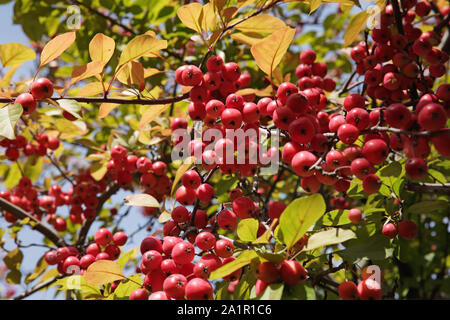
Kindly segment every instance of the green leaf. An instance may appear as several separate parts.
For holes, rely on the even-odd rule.
[[[21,173],[19,167],[17,163],[12,163],[9,168],[8,175],[4,182],[3,182],[6,188],[11,189],[18,184],[19,181],[21,177]]]
[[[447,201],[441,200],[427,200],[425,201],[419,202],[412,205],[406,209],[407,214],[408,213],[415,214],[424,214],[433,212],[439,210],[445,210],[449,207],[449,203]]]
[[[338,226],[347,224],[351,223],[350,219],[348,217],[348,211],[350,210],[334,210],[324,214],[322,218],[322,224],[326,226]]]
[[[356,234],[352,230],[346,229],[334,228],[333,228],[315,233],[308,238],[308,242],[306,246],[302,251],[309,251],[320,247],[329,245],[333,245],[344,242],[348,240],[356,238]]]
[[[378,170],[377,175],[381,177],[399,177],[402,171],[402,166],[398,161],[394,161],[384,166]]]
[[[240,254],[236,259],[226,264],[215,270],[211,273],[209,278],[210,280],[214,280],[222,278],[243,267],[249,264],[252,260],[258,256],[256,252],[252,250],[245,250],[240,253]]]
[[[373,260],[383,260],[391,256],[394,250],[391,247],[389,239],[380,234],[376,234],[368,239],[358,239],[349,241],[346,245],[346,249],[341,251],[335,252],[339,255],[345,260],[352,263],[365,258]]]
[[[40,276],[47,270],[48,266],[48,265],[45,259],[45,255],[39,259],[39,260],[32,274],[27,275],[25,279],[25,283],[28,284],[35,280],[36,279]]]
[[[131,281],[127,279],[122,280],[114,291],[113,300],[128,300],[130,295],[134,290],[139,288],[141,287],[138,283],[142,283],[142,279],[140,275],[136,274],[129,277],[128,278],[134,281]]]
[[[22,108],[21,104],[15,103],[17,104],[9,104],[0,109],[0,137],[4,137],[11,140],[15,139],[15,127],[17,123],[23,112],[23,108]]]
[[[136,258],[137,254],[140,252],[138,247],[134,249],[130,250],[125,253],[122,253],[117,261],[117,262],[122,270],[123,269],[127,263]]]
[[[247,219],[243,219],[238,223],[237,230],[237,234],[239,238],[243,241],[247,241],[250,242],[256,240],[257,236],[257,231],[259,227],[259,221],[255,219],[249,218]]]
[[[268,286],[267,287],[261,296],[258,297],[254,300],[280,300],[283,294],[284,286],[284,282],[279,282],[281,283],[273,283]]]
[[[280,222],[277,228],[276,233],[280,241],[286,245],[289,250],[294,245],[295,245],[314,223],[325,213],[326,207],[323,197],[319,194],[315,194],[313,195],[299,198],[290,203],[280,216]]]
[[[28,157],[24,167],[24,175],[29,178],[32,182],[35,182],[40,176],[43,169],[43,157],[39,157],[31,156],[32,157]]]

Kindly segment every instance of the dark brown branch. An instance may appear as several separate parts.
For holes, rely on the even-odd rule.
[[[102,209],[105,202],[115,193],[120,189],[120,186],[116,183],[115,183],[109,187],[99,198],[99,201],[96,210],[96,216],[99,216],[98,215]],[[78,242],[77,240],[76,246],[80,248],[83,246],[90,228],[95,219],[95,216],[94,218],[87,220],[86,220],[79,233]]]
[[[21,220],[28,218],[32,222],[36,225],[31,227],[42,234],[54,243],[57,247],[62,247],[67,245],[62,237],[61,237],[55,232],[44,225],[38,220],[34,217],[19,207],[0,197],[0,209],[5,211],[11,214],[15,217]]]
[[[411,191],[419,192],[424,193],[433,193],[437,194],[450,195],[450,184],[428,183],[411,182],[407,182],[405,185],[405,189]]]
[[[397,0],[391,0],[391,3],[393,8],[394,16],[396,24],[397,29],[400,34],[404,35],[404,31],[402,22],[402,18],[400,9],[399,4]]]
[[[59,275],[54,278],[43,283],[37,285],[31,289],[26,291],[20,295],[12,299],[15,300],[21,300],[35,293],[36,292],[46,288],[51,285],[58,280],[63,278],[67,276],[68,275]]]
[[[85,103],[103,103],[126,104],[153,105],[168,104],[176,102],[189,98],[189,93],[186,94],[174,97],[165,98],[157,99],[144,99],[140,98],[134,99],[99,97],[60,97],[52,98],[52,100],[59,101],[57,100],[65,99],[74,100],[78,102]],[[0,103],[11,103],[11,99],[5,98],[0,98]]]

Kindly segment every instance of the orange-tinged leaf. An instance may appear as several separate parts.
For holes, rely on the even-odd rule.
[[[104,90],[103,86],[101,82],[91,82],[82,87],[78,93],[79,96],[84,97],[91,97],[99,94],[104,92]]]
[[[48,42],[43,49],[41,55],[40,64],[40,68],[45,65],[59,57],[66,49],[70,47],[75,40],[76,39],[76,35],[75,31],[71,31],[57,36]]]
[[[203,10],[203,6],[199,3],[190,3],[190,4],[182,6],[177,10],[177,15],[183,24],[187,27],[199,33],[201,33],[202,29],[200,21],[199,21]]]
[[[217,18],[216,14],[214,10],[214,6],[215,5],[210,2],[203,6],[201,16],[200,14],[201,29],[205,31],[212,31],[216,29],[217,19]]]
[[[158,39],[149,35],[140,35],[134,38],[127,44],[120,57],[119,62],[117,69],[121,68],[123,66],[127,63],[131,61],[135,60],[141,57],[149,55],[156,54],[161,50],[167,48],[167,41]]]
[[[344,36],[344,44],[345,46],[349,46],[353,41],[355,41],[359,33],[364,27],[366,23],[370,16],[369,12],[363,11],[351,17],[351,19],[346,30],[346,32]]]
[[[152,37],[156,38],[156,34],[153,30],[149,30],[143,34],[148,35]]]
[[[107,64],[111,58],[114,53],[115,47],[115,41],[111,38],[101,33],[97,33],[90,42],[89,47],[89,53],[92,61],[101,61],[105,64]]]
[[[159,115],[169,107],[169,103],[164,105],[157,105],[151,106],[143,113],[139,126],[141,129],[158,117]]]
[[[130,86],[134,84],[139,85],[143,82],[145,78],[144,73],[144,69],[141,63],[136,61],[129,61],[125,66],[121,68],[117,75],[117,80],[118,80],[122,83],[128,86]]]
[[[87,269],[84,275],[84,277],[87,283],[98,286],[113,282],[117,280],[121,280],[125,278],[125,277],[122,273],[120,266],[116,262],[109,260],[98,260],[91,264]]]
[[[103,103],[100,105],[98,117],[100,118],[104,118],[105,117],[114,109],[119,106],[119,104],[109,103]]]
[[[295,34],[295,29],[288,27],[284,27],[286,28],[281,29],[276,32],[260,41],[252,46],[251,52],[261,70],[270,76],[271,76],[273,71],[278,65],[281,61],[285,54]]]
[[[24,61],[34,60],[36,57],[35,51],[22,44],[18,43],[8,43],[0,45],[0,61],[4,68],[11,67],[15,67],[21,65]]]
[[[239,32],[237,33],[232,33],[230,37],[235,40],[251,46],[262,40],[264,38],[261,34],[257,33],[247,32],[243,33]]]
[[[77,82],[96,75],[101,73],[103,70],[104,66],[104,62],[102,61],[94,61],[82,66],[75,67],[72,73],[72,77],[71,84],[73,84]]]
[[[164,71],[162,71],[155,68],[144,68],[144,78],[147,78],[157,74],[164,73],[166,72]]]
[[[258,15],[251,18],[241,23],[237,24],[234,28],[239,30],[243,32],[268,33],[272,33],[278,30],[286,27],[286,24],[280,19],[270,15],[266,14],[261,14],[263,15]],[[234,20],[229,23],[233,24]]]

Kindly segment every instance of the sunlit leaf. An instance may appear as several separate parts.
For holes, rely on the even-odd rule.
[[[177,170],[175,177],[172,184],[171,195],[173,195],[174,190],[175,190],[178,183],[185,172],[193,166],[195,159],[196,158],[191,156],[184,160],[184,161]]]
[[[329,245],[333,245],[344,242],[348,240],[356,238],[356,234],[352,230],[336,228],[332,228],[327,230],[314,233],[308,239],[307,246],[302,251],[309,251],[320,247]]]
[[[41,55],[40,64],[40,68],[45,65],[59,57],[62,53],[72,45],[76,38],[76,31],[72,31],[57,36],[48,42],[43,49]]]
[[[142,115],[139,126],[141,128],[145,127],[146,125],[150,123],[154,120],[171,105],[167,104],[165,105],[154,105],[149,107]]]
[[[105,117],[113,110],[117,107],[119,106],[119,104],[111,103],[102,103],[100,106],[98,116],[99,118],[103,118]]]
[[[259,221],[255,219],[250,218],[248,219],[243,219],[238,223],[237,230],[237,234],[239,238],[243,241],[247,241],[250,242],[256,240],[257,236],[257,233],[259,225]]]
[[[156,207],[160,207],[160,205],[158,201],[152,196],[148,194],[133,194],[135,195],[130,195],[125,197],[124,199],[125,201],[125,205],[130,206],[135,206]]]
[[[97,33],[92,39],[89,45],[89,53],[92,61],[100,61],[104,64],[108,63],[114,53],[115,45],[115,41],[111,38],[101,33]]]
[[[120,266],[116,262],[108,260],[98,260],[91,264],[85,272],[84,277],[87,283],[90,284],[99,286],[108,283],[123,279],[125,278],[122,273]]]
[[[283,212],[280,217],[280,222],[277,228],[278,232],[277,233],[278,238],[286,245],[288,249],[298,242],[300,239],[313,224],[325,213],[326,207],[323,197],[319,194],[314,194],[310,196],[298,198],[291,202]]]
[[[199,33],[201,33],[202,29],[200,21],[200,17],[202,13],[203,7],[200,3],[195,3],[195,2],[187,5],[181,6],[177,11],[177,15],[178,17],[185,26]]]
[[[9,104],[0,109],[0,137],[4,137],[11,140],[15,139],[15,127],[17,123],[23,112],[23,108],[22,108],[21,104],[15,103],[17,104]]]
[[[124,49],[120,57],[118,65],[118,69],[125,65],[127,63],[147,55],[157,53],[161,50],[167,48],[167,41],[158,39],[148,35],[139,35],[134,38],[129,42]]]
[[[0,61],[4,68],[20,66],[23,62],[33,60],[36,58],[36,54],[34,50],[22,44],[18,43],[7,43],[0,45]]]
[[[282,20],[273,16],[266,14],[260,14],[262,15],[257,15],[246,20],[236,25],[235,29],[248,33],[272,33],[281,29],[286,29],[286,24]],[[234,20],[229,23],[233,24]]]
[[[79,81],[83,80],[101,73],[103,70],[104,66],[104,62],[100,61],[94,61],[82,66],[75,67],[72,73],[72,77],[71,84],[73,84]]]
[[[214,280],[222,278],[230,274],[238,269],[243,267],[249,264],[253,259],[257,257],[257,253],[255,251],[251,250],[245,250],[240,253],[240,254],[236,259],[230,262],[211,272],[209,279]]]
[[[344,36],[344,44],[345,46],[349,46],[353,41],[355,41],[359,33],[364,27],[370,15],[365,11],[363,11],[351,17],[349,24],[346,29],[346,32]]]
[[[295,29],[288,27],[284,27],[286,28],[280,29],[269,36],[253,45],[251,49],[251,52],[261,70],[270,76],[271,76],[273,71],[278,65],[281,61],[285,54],[295,34]]]

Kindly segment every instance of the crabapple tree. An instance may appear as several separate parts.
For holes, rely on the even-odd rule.
[[[377,299],[449,299],[448,262],[449,258],[450,88],[448,74],[450,42],[450,5],[442,0],[333,1],[232,0],[190,1],[45,1],[20,0],[14,1],[14,23],[20,25],[31,43],[0,43],[0,227],[2,298],[19,299],[38,297],[40,292],[51,290],[65,299],[152,300]],[[36,63],[28,78],[14,75],[27,60]],[[75,17],[66,9],[70,4],[77,7]]]

